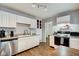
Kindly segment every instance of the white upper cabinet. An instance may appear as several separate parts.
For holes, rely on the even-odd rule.
[[[31,19],[31,24],[30,28],[37,28],[37,22],[34,18],[32,21]]]
[[[38,34],[37,36],[33,36],[25,37],[18,38],[18,52],[21,52],[25,50],[29,49],[38,45],[39,45],[40,41],[39,43],[40,38]]]
[[[57,20],[57,24],[66,23],[70,23],[70,15],[65,15],[67,16],[58,17]]]
[[[6,21],[7,17],[6,15],[7,15],[5,12],[1,11],[0,12],[0,27],[6,27],[7,27],[7,19]],[[6,26],[5,26],[5,25],[6,25]]]
[[[16,15],[15,14],[7,13],[9,12],[0,11],[0,27],[16,27]]]
[[[29,18],[17,15],[17,21],[15,22],[19,23],[30,24],[30,22],[31,22]]]
[[[15,14],[8,13],[10,14],[7,14],[11,16],[9,16],[9,20],[8,20],[9,22],[8,26],[11,27],[16,27],[16,20],[17,18]]]
[[[37,27],[37,23],[35,19],[30,18],[17,15],[17,20],[16,21],[17,23],[30,24],[30,28],[36,28]]]
[[[15,28],[16,27],[16,23],[19,23],[30,24],[30,28],[36,28],[37,26],[36,20],[31,18],[26,17],[17,15],[15,14],[3,11],[0,11],[0,27],[14,27]]]

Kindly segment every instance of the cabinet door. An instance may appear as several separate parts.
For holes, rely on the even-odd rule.
[[[31,20],[33,19],[26,17],[24,17],[24,21],[25,19],[26,21],[25,20],[26,24],[30,24],[31,26],[32,21]]]
[[[33,47],[32,40],[33,42],[32,37],[25,37],[25,39],[24,44],[25,42],[24,46],[24,50],[26,50]]]
[[[9,15],[8,13],[9,19],[8,18],[9,22],[8,26],[11,27],[16,27],[16,15],[14,14],[9,13]]]
[[[42,27],[42,21],[40,21],[40,30]]]
[[[31,28],[37,28],[37,24],[36,20],[32,19],[34,20],[31,20]]]
[[[18,52],[24,51],[25,43],[26,43],[24,38],[19,38],[18,41]]]
[[[0,10],[0,27],[2,27],[2,12]]]
[[[15,15],[12,14],[7,12],[1,11],[0,12],[0,27],[16,27],[16,22]]]
[[[18,52],[21,52],[22,50],[22,46],[23,48],[22,43],[22,39],[20,37],[18,40]]]
[[[22,18],[21,16],[17,15],[17,17],[16,22],[19,23],[23,23]]]
[[[64,41],[64,45],[63,43],[64,46],[69,47],[69,38],[66,38],[65,36]]]
[[[33,41],[33,37],[27,37],[26,44],[27,42],[26,47],[26,49],[32,48],[34,46]]]
[[[56,45],[60,45],[61,43],[61,38],[59,37],[54,37],[54,44]]]
[[[6,15],[7,15],[4,11],[2,14],[2,27],[6,27],[7,26],[6,19]]]
[[[36,34],[39,35],[40,39],[40,42],[42,42],[42,29],[36,29]]]
[[[40,38],[39,40],[40,37],[38,36],[33,36],[32,39],[32,41],[33,47],[39,45]]]
[[[18,52],[20,52],[26,50],[30,48],[32,48],[32,39],[29,37],[22,37],[24,38],[19,38],[18,41]]]
[[[39,28],[40,24],[39,25],[39,20],[37,20],[37,28]]]
[[[7,25],[6,21],[7,23],[6,19],[7,17],[7,13],[2,11],[0,11],[0,15],[1,21],[0,19],[1,23],[1,25],[0,23],[1,27],[6,27]]]

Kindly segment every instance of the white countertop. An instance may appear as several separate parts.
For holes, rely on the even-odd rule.
[[[24,37],[29,37],[36,36],[38,35],[16,35],[13,37],[8,36],[6,37],[0,38],[0,42],[2,40],[12,40]]]

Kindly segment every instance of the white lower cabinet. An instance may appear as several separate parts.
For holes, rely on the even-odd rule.
[[[38,45],[39,45],[39,36],[33,36],[29,37],[26,37],[18,38],[18,52],[21,52],[25,50],[29,49]]]
[[[71,36],[70,41],[70,48],[72,48],[79,49],[79,39],[77,38],[72,38]]]
[[[26,41],[25,40],[24,38],[19,38],[18,41],[18,52],[23,51],[24,47],[24,43],[22,43]]]
[[[29,46],[30,42],[29,44],[29,38],[27,37],[28,38],[24,37],[23,38],[19,38],[18,41],[18,52],[24,51],[24,50],[28,49],[30,45]]]
[[[32,47],[39,45],[39,40],[40,42],[39,36],[33,36],[32,38],[31,36],[32,41],[31,44],[32,42]]]
[[[40,42],[43,42],[42,37],[42,29],[36,29],[36,34],[39,35]]]

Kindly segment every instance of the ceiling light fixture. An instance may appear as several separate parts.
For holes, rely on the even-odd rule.
[[[32,4],[32,7],[35,8],[37,6],[34,4]]]
[[[32,7],[34,8],[43,9],[46,11],[47,11],[47,5],[43,5],[38,3],[32,3]]]

